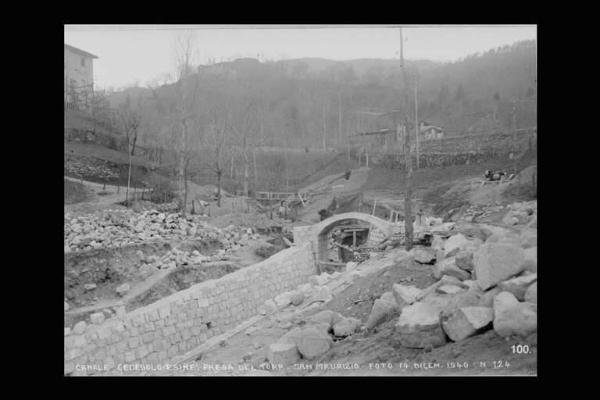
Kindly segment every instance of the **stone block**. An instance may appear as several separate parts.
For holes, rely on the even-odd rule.
[[[515,335],[525,337],[537,331],[537,304],[526,302],[520,303],[512,293],[506,292],[501,292],[495,297],[493,306],[494,310],[494,319],[493,326],[497,334],[503,337],[507,337]]]
[[[90,316],[90,320],[92,324],[94,324],[99,325],[103,323],[105,319],[105,317],[104,313],[100,312],[95,312],[97,313],[92,313]]]
[[[294,343],[274,343],[269,346],[267,356],[268,360],[273,364],[283,364],[281,365],[286,366],[296,363],[300,358],[300,354],[297,345]]]
[[[522,272],[524,268],[524,253],[521,248],[511,244],[499,243],[487,243],[480,247],[474,255],[474,262],[477,284],[481,289],[486,290]]]
[[[484,307],[463,307],[450,314],[442,313],[441,316],[441,320],[444,331],[452,341],[457,342],[475,334],[479,330],[492,323],[494,316],[492,308]]]
[[[411,348],[439,347],[446,343],[446,337],[441,326],[440,319],[441,306],[438,306],[423,302],[419,302],[408,306],[404,307],[396,325],[396,330],[399,341],[403,346]]]

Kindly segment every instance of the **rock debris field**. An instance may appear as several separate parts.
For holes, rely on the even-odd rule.
[[[109,210],[86,215],[74,216],[69,213],[65,214],[64,233],[64,249],[65,253],[101,248],[111,248],[127,246],[157,240],[171,241],[175,240],[194,239],[217,240],[221,242],[224,250],[243,244],[252,236],[252,228],[230,225],[222,229],[210,225],[194,216],[183,217],[178,213],[166,213],[153,210],[138,213],[128,210]]]

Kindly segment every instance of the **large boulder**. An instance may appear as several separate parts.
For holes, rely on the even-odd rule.
[[[329,335],[316,327],[309,326],[301,330],[296,342],[298,350],[303,357],[304,358],[309,360],[317,357],[323,354],[329,350],[332,344],[332,340]]]
[[[328,282],[329,278],[330,278],[328,274],[322,274],[318,275],[314,275],[309,277],[308,282],[312,284],[312,285],[319,286],[324,285]]]
[[[493,326],[497,334],[503,337],[508,337],[514,335],[525,337],[537,331],[537,304],[526,302],[519,302],[513,294],[508,292],[500,292],[494,299],[493,310],[494,308],[494,319]]]
[[[283,308],[287,306],[292,303],[292,297],[293,293],[291,292],[285,292],[278,295],[273,299],[278,308]]]
[[[359,329],[361,325],[361,321],[355,318],[347,317],[338,322],[334,324],[333,328],[333,332],[335,336],[342,337],[346,337],[351,335]]]
[[[123,296],[127,293],[128,293],[130,289],[130,285],[126,283],[119,286],[115,289],[117,293],[119,296]]]
[[[474,268],[477,283],[481,289],[485,290],[496,285],[500,282],[512,277],[523,271],[524,253],[521,248],[510,244],[500,243],[486,243],[480,247],[474,255]]]
[[[454,294],[445,294],[437,291],[425,297],[421,302],[434,306],[447,313],[451,313],[463,307],[476,306],[480,306],[481,300],[483,293],[477,286],[473,287]]]
[[[494,297],[502,291],[498,287],[494,287],[484,292],[480,298],[480,301],[478,305],[484,307],[493,307]]]
[[[451,295],[460,293],[466,291],[462,287],[452,284],[444,284],[439,286],[436,290],[438,293],[445,294],[449,294]]]
[[[266,315],[274,313],[278,308],[276,304],[273,300],[274,299],[267,299],[259,309],[259,314],[264,315]]]
[[[471,242],[464,235],[459,233],[459,234],[454,235],[447,239],[444,245],[445,256],[450,257],[456,254],[457,252],[471,244]]]
[[[534,274],[525,275],[510,279],[506,281],[500,282],[497,287],[502,291],[510,292],[520,301],[525,301],[525,294],[529,286],[537,280],[537,274],[533,273]]]
[[[470,238],[476,238],[484,242],[493,232],[478,224],[469,223],[463,222],[459,222],[455,227],[455,231],[459,232],[465,235]]]
[[[530,219],[528,212],[519,210],[511,210],[503,217],[502,222],[507,225],[527,224]]]
[[[525,293],[524,298],[525,301],[531,303],[537,304],[537,282],[534,282],[533,284],[529,286]]]
[[[486,243],[502,243],[509,244],[520,247],[521,245],[520,236],[513,232],[508,232],[506,233],[495,233],[489,237],[486,241]]]
[[[328,286],[317,286],[313,291],[311,297],[311,302],[322,302],[326,303],[332,299],[332,296],[331,291]]]
[[[463,307],[452,313],[441,313],[441,322],[444,331],[452,341],[457,342],[475,334],[479,330],[489,325],[493,320],[493,309],[486,307]]]
[[[395,299],[398,309],[400,310],[406,306],[414,303],[422,292],[422,290],[414,286],[407,286],[399,284],[394,284],[392,287],[392,293]]]
[[[411,250],[412,257],[413,256],[415,261],[422,264],[433,264],[436,259],[436,255],[435,251],[430,248],[415,248]]]
[[[468,250],[461,250],[456,254],[455,259],[455,264],[457,267],[466,271],[472,271],[474,267],[473,260],[473,252]]]
[[[327,327],[327,331],[331,328],[337,323],[343,320],[345,318],[340,314],[331,310],[324,310],[313,315],[309,318],[307,322],[311,324],[325,324]]]
[[[393,295],[389,292],[387,292],[374,302],[374,303],[370,314],[365,325],[365,329],[371,329],[384,322],[390,319],[398,310],[398,305],[395,300]]]
[[[525,249],[533,247],[537,247],[537,230],[526,230],[521,233],[520,238],[520,245]]]
[[[433,274],[436,279],[441,279],[445,275],[452,276],[462,281],[467,280],[471,278],[471,274],[461,269],[456,266],[455,257],[444,259],[436,264],[434,270]]]
[[[294,343],[274,343],[269,346],[267,357],[270,363],[275,364],[281,364],[285,366],[293,364],[300,359],[300,354],[298,351],[297,345]]]
[[[398,338],[401,344],[406,347],[413,348],[438,347],[446,343],[446,337],[443,331],[440,321],[440,317],[441,307],[427,302],[418,302],[404,308],[395,326]]]
[[[528,222],[527,227],[532,228],[538,229],[537,228],[537,215],[534,215],[531,219],[529,223]]]
[[[537,272],[537,246],[535,247],[531,247],[524,250],[524,269],[531,272]]]
[[[286,333],[278,339],[277,343],[288,343],[297,344],[302,334],[302,328],[298,327],[295,327]]]
[[[292,305],[296,306],[300,305],[304,301],[305,295],[301,290],[296,290],[296,291],[292,293],[291,300]]]
[[[431,243],[431,248],[436,251],[439,250],[443,251],[444,249],[444,239],[439,235],[433,235],[433,239]]]

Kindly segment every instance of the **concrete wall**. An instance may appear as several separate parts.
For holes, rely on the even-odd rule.
[[[259,308],[266,300],[306,282],[316,271],[309,243],[284,250],[259,263],[227,275],[219,279],[203,282],[146,306],[97,324],[88,324],[84,332],[65,332],[64,345],[64,374],[75,372],[81,375],[81,368],[76,369],[76,364],[90,366],[103,371],[91,370],[84,374],[101,374],[105,371],[119,369],[119,364],[164,364],[176,356],[184,354],[213,336],[223,333],[257,314]]]

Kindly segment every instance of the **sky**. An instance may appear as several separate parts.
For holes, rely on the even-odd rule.
[[[136,84],[142,86],[175,72],[175,44],[178,38],[191,31],[194,38],[194,64],[205,64],[209,58],[222,61],[243,57],[258,58],[262,61],[309,57],[327,58],[334,60],[346,60],[362,58],[379,58],[390,59],[399,57],[400,37],[398,26],[388,25],[340,25],[336,26],[314,25],[150,25],[65,25],[64,42],[98,56],[94,61],[94,73],[95,87],[101,89],[117,89]],[[449,25],[425,26],[405,25],[403,29],[404,43],[404,58],[409,59],[425,59],[444,62],[455,61],[468,55],[520,41],[537,38],[537,27],[533,25],[472,25],[455,26]]]

